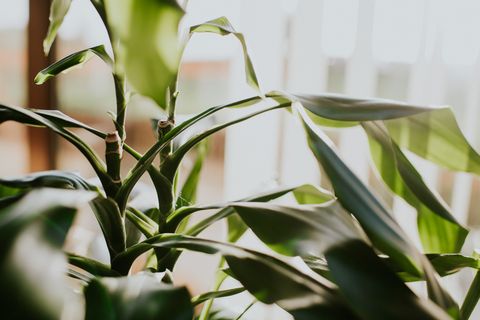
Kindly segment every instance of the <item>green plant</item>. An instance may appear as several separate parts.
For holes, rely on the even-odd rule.
[[[460,252],[468,231],[454,217],[447,205],[427,185],[403,152],[407,150],[452,170],[480,174],[480,157],[463,136],[450,109],[445,107],[425,107],[384,100],[357,99],[334,95],[296,95],[279,92],[261,94],[242,34],[235,31],[225,17],[192,27],[185,43],[177,44],[177,29],[184,10],[173,0],[90,0],[106,27],[113,49],[113,57],[101,45],[72,54],[40,72],[34,80],[38,84],[98,56],[112,68],[117,108],[113,121],[115,131],[106,133],[82,123],[60,112],[0,105],[0,122],[11,121],[48,128],[75,146],[89,162],[101,182],[101,187],[94,186],[74,173],[56,171],[38,172],[22,178],[0,180],[0,300],[3,306],[2,317],[10,319],[71,319],[79,309],[67,308],[73,301],[66,278],[71,278],[81,290],[86,319],[194,319],[194,306],[204,303],[199,319],[215,319],[217,313],[210,311],[213,299],[237,294],[246,290],[263,303],[275,303],[298,319],[468,319],[479,298],[479,275],[475,278],[460,308],[440,283],[439,278],[466,268],[480,269],[478,256],[463,256]],[[180,164],[187,153],[218,131],[266,112],[287,109],[303,123],[310,148],[331,181],[333,193],[311,185],[282,188],[225,204],[195,205],[195,196],[205,151],[199,148],[195,165],[182,186],[177,183]],[[190,37],[197,31],[236,36],[243,46],[247,81],[260,94],[236,102],[209,108],[181,123],[175,123],[178,73],[181,55]],[[386,185],[417,210],[419,232],[425,254],[412,244],[385,206],[350,170],[337,155],[332,144],[318,126],[332,127],[361,126],[368,136],[373,159]],[[158,142],[141,155],[125,143],[126,110],[130,93],[127,82],[133,91],[153,99],[166,116],[157,123]],[[88,202],[103,232],[110,256],[109,266],[61,249],[78,207]],[[176,287],[170,273],[183,250],[222,255],[217,281],[211,291],[193,298],[185,287]],[[175,149],[171,141],[203,119],[229,108],[249,108],[261,102],[267,105],[246,115],[197,133]],[[274,256],[243,248],[234,244],[249,228],[274,251],[282,255],[300,257],[313,272],[307,273]],[[146,172],[150,175],[158,198],[158,206],[143,213],[130,205],[132,189]],[[53,0],[51,23],[44,45],[47,54],[71,1]],[[105,162],[69,128],[81,128],[105,141]],[[228,223],[228,238],[225,242],[203,239],[197,236],[212,224],[225,219]],[[120,170],[124,152],[138,160],[126,177],[121,177]],[[130,274],[132,263],[146,251],[150,256],[141,273]],[[191,215],[202,210],[216,210],[212,215],[191,226],[185,223]],[[413,281],[425,283],[429,298],[418,296],[404,283]],[[290,192],[298,203],[290,206],[268,203]],[[220,286],[227,276],[239,280],[239,288],[221,290]]]

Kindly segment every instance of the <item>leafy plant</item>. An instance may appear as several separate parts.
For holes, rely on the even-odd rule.
[[[480,261],[476,255],[466,256],[460,252],[468,232],[455,218],[447,204],[428,186],[405,154],[407,150],[452,170],[480,175],[480,157],[464,137],[450,108],[421,106],[380,99],[359,99],[330,94],[300,95],[278,92],[262,93],[242,35],[224,17],[191,27],[185,41],[178,43],[178,24],[185,12],[174,0],[91,0],[110,37],[113,55],[100,45],[74,53],[38,73],[35,82],[40,84],[97,56],[111,67],[116,99],[113,132],[106,133],[82,123],[60,112],[0,105],[0,122],[14,121],[51,130],[76,147],[91,165],[102,186],[95,186],[74,173],[57,171],[37,172],[22,178],[0,180],[0,300],[4,306],[2,315],[10,319],[72,319],[82,308],[86,319],[194,319],[194,306],[204,303],[198,319],[220,319],[222,315],[211,310],[213,300],[247,291],[258,301],[279,306],[299,319],[468,319],[477,303],[480,275],[475,277],[461,307],[442,286],[439,279],[465,268],[480,269]],[[205,155],[204,141],[216,132],[264,113],[280,109],[288,110],[303,124],[310,148],[331,182],[333,190],[327,191],[312,185],[280,188],[228,203],[205,205],[195,203],[198,181]],[[182,53],[190,38],[199,31],[236,37],[243,47],[247,83],[258,91],[258,95],[223,105],[208,108],[180,123],[176,123],[177,86]],[[373,160],[386,186],[416,209],[423,252],[413,245],[387,208],[338,156],[332,143],[318,126],[342,127],[361,126],[368,136]],[[158,141],[142,155],[125,143],[126,108],[132,91],[152,99],[166,115],[155,124]],[[97,220],[108,248],[111,263],[105,264],[61,249],[78,207],[88,203]],[[180,255],[186,250],[221,255],[217,280],[211,291],[192,298],[186,288],[175,286],[171,273]],[[253,110],[248,114],[199,132],[175,146],[173,140],[202,120],[218,112],[240,107]],[[132,190],[144,173],[150,176],[158,198],[158,207],[143,211],[132,206]],[[69,0],[53,0],[51,10],[51,25],[43,47],[47,53],[70,6]],[[249,229],[277,254],[267,254],[240,247],[234,243]],[[224,242],[200,238],[199,234],[213,223],[228,221],[228,238]],[[78,127],[106,141],[104,159],[71,130]],[[198,147],[195,164],[182,185],[178,184],[179,167],[186,154]],[[405,283],[414,281],[425,283],[429,297],[416,295]],[[191,215],[204,210],[214,210],[213,214],[193,225],[186,224]],[[137,160],[126,176],[120,174],[125,152]],[[145,252],[150,257],[138,274],[131,271],[133,262]],[[297,204],[282,205],[269,202],[292,193]],[[240,286],[230,289],[220,289],[227,276],[236,279]],[[307,266],[303,269],[291,265],[284,257],[300,257]],[[77,300],[77,308],[70,307]]]

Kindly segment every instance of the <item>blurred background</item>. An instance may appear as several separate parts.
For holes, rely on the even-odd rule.
[[[243,32],[263,91],[278,90],[307,93],[333,92],[362,97],[378,97],[396,99],[419,104],[452,105],[463,132],[472,145],[479,151],[480,85],[480,2],[475,0],[189,0],[182,28],[226,15],[238,31]],[[56,81],[40,87],[33,85],[34,75],[48,64],[78,50],[107,42],[106,34],[98,17],[88,0],[75,0],[60,30],[52,57],[43,57],[41,43],[48,27],[49,0],[0,0],[0,102],[28,107],[59,109],[75,118],[108,131],[112,126],[107,112],[114,109],[113,83],[108,68],[98,59],[92,59],[85,67],[57,77]],[[198,198],[200,202],[234,199],[279,185],[310,182],[327,186],[306,146],[301,128],[283,110],[260,117],[217,134],[213,139]],[[188,114],[198,112],[210,106],[226,103],[255,94],[245,83],[241,47],[234,38],[211,35],[195,35],[185,53],[180,82],[179,112]],[[0,176],[11,176],[53,168],[78,171],[85,177],[93,176],[87,163],[71,146],[56,139],[44,130],[25,128],[12,122],[0,125]],[[391,196],[372,169],[366,138],[359,128],[338,131],[326,131],[337,145],[340,153],[349,166],[385,200],[410,236],[419,244],[415,228],[415,211],[402,201]],[[480,223],[480,181],[464,174],[456,174],[409,155],[431,187],[436,189],[452,208],[458,219],[475,230]],[[127,142],[142,152],[154,142],[148,118],[161,114],[148,100],[135,96],[130,103]],[[456,276],[449,284],[460,299],[470,275],[466,272]],[[194,290],[208,289],[211,277],[196,277],[193,283]],[[100,153],[103,149],[103,141],[82,134]],[[476,243],[475,234],[467,242],[465,249],[469,254]],[[125,159],[125,173],[134,164],[130,159]],[[224,113],[222,120],[244,111]],[[253,245],[248,238],[241,240],[247,245]],[[255,313],[259,320],[266,317]]]

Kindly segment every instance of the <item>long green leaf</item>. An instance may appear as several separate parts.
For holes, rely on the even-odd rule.
[[[92,280],[84,292],[86,300],[86,320],[101,320],[108,319],[129,320],[140,319],[148,320],[161,319],[184,320],[191,320],[193,316],[193,308],[190,302],[190,295],[188,291],[185,287],[175,287],[163,283],[157,275],[145,272],[126,277],[116,278],[103,278]]]
[[[354,125],[361,121],[368,121],[394,119],[420,114],[437,110],[442,110],[442,107],[414,105],[396,101],[384,99],[371,99],[355,98],[334,94],[311,95],[305,94],[290,94],[274,91],[266,95],[274,100],[281,101],[288,100],[294,102],[299,102],[307,110],[318,117],[329,120],[319,124],[325,125],[342,127]]]
[[[426,259],[408,240],[406,235],[385,207],[370,191],[350,169],[346,166],[333,149],[333,145],[325,134],[317,129],[303,112],[301,116],[307,134],[309,146],[329,177],[339,201],[345,208],[355,216],[375,247],[387,254],[403,268],[413,274],[426,277],[430,296],[433,301],[452,314],[458,314],[458,307],[451,297],[440,286],[435,277],[433,268]]]
[[[397,320],[410,319],[445,319],[451,319],[447,314],[429,300],[418,298],[382,261],[368,245],[361,241],[353,240],[341,243],[327,251],[326,257],[333,279],[352,308],[364,319],[380,320],[387,319]]]
[[[103,45],[99,45],[94,47],[79,51],[75,53],[71,54],[55,63],[40,71],[36,76],[34,80],[35,84],[39,85],[45,83],[49,79],[61,73],[66,73],[72,69],[81,67],[91,59],[95,55],[99,57],[109,65],[114,64],[105,49]]]
[[[69,10],[72,0],[54,0],[51,2],[49,20],[50,22],[46,37],[43,42],[43,49],[45,54],[48,54],[53,43],[56,37],[58,29],[59,29],[66,15]]]
[[[82,178],[77,173],[53,170],[52,170],[50,171],[42,171],[33,173],[25,176],[14,178],[0,179],[0,185],[5,186],[22,189],[38,188],[42,187],[77,190],[98,191],[98,188],[90,184]]]
[[[458,223],[451,213],[447,205],[432,191],[428,187],[423,180],[421,176],[396,144],[392,141],[387,132],[380,123],[372,123],[362,123],[362,125],[369,137],[370,146],[372,157],[383,179],[390,189],[404,199],[418,211],[418,222],[420,238],[425,251],[431,253],[452,253],[459,252],[462,246],[468,232],[462,225]]]
[[[177,37],[178,24],[184,13],[175,0],[104,0],[109,28],[112,32],[116,62],[116,73],[125,73],[129,82],[137,92],[154,100],[163,109],[167,108],[167,94],[168,88],[172,89],[174,80],[178,70],[180,55],[180,48]]]
[[[227,297],[238,294],[245,291],[245,288],[241,287],[237,287],[239,288],[235,288],[222,290],[213,291],[201,294],[192,298],[192,303],[193,305],[197,305],[202,303],[210,299],[220,298],[225,297]]]
[[[243,53],[244,57],[245,71],[247,82],[254,90],[260,91],[260,90],[257,78],[250,56],[249,56],[245,40],[243,34],[236,31],[231,24],[229,20],[225,17],[219,17],[219,18],[212,20],[206,22],[198,25],[192,26],[190,29],[190,36],[194,33],[214,33],[222,36],[231,35],[235,36],[238,40],[242,46]]]
[[[0,110],[8,110],[9,112],[18,114],[21,118],[27,118],[34,122],[46,127],[50,129],[54,132],[59,135],[72,144],[82,153],[89,162],[100,180],[105,190],[110,190],[116,188],[116,186],[106,172],[105,167],[102,161],[98,156],[87,144],[74,134],[61,126],[50,120],[28,109],[12,106],[0,105]]]
[[[67,128],[82,128],[105,140],[106,134],[79,121],[70,117],[58,110],[29,109],[27,109],[38,115],[52,122],[60,127]],[[45,126],[39,122],[32,118],[26,115],[19,113],[14,110],[4,107],[0,105],[0,124],[6,121],[13,121],[21,123],[28,125],[39,126]]]

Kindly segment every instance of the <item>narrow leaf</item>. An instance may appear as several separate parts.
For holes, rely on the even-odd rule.
[[[106,62],[108,65],[112,65],[112,61],[105,49],[103,45],[93,47],[71,54],[46,68],[40,71],[36,76],[34,80],[35,84],[39,85],[45,83],[49,79],[61,73],[65,73],[69,71],[74,68],[80,68],[92,58],[96,55]]]

